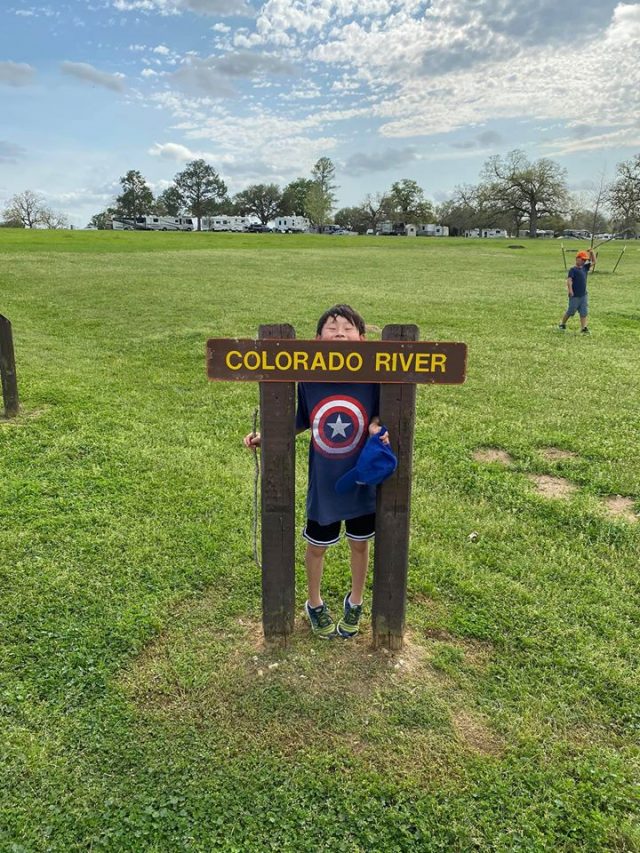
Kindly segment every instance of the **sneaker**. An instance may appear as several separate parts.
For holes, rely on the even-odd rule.
[[[359,623],[362,612],[362,605],[351,605],[349,600],[350,592],[345,595],[343,605],[344,613],[337,625],[337,631],[341,638],[351,638],[357,635],[359,631]]]
[[[561,331],[566,331],[566,324],[561,324],[563,323],[559,324],[558,324],[557,328]]]
[[[588,327],[585,327],[581,329],[581,334],[590,334],[590,331]]]
[[[322,639],[332,639],[336,634],[336,625],[325,603],[315,608],[310,608],[308,600],[305,604],[305,612],[312,628],[312,632]]]

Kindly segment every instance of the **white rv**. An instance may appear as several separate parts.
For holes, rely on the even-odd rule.
[[[249,217],[243,216],[220,214],[220,215],[209,217],[203,217],[201,220],[201,229],[204,231],[221,231],[242,232],[246,231],[250,222]]]
[[[111,229],[116,230],[135,230],[135,220],[121,217],[112,217],[110,224]]]
[[[135,226],[137,230],[179,231],[190,231],[194,230],[194,220],[190,217],[179,217],[148,215],[143,215],[136,217]]]
[[[509,236],[507,231],[505,229],[495,228],[475,228],[464,232],[464,237],[481,238],[506,238]]]
[[[430,223],[428,224],[419,224],[417,228],[417,235],[420,236],[435,236],[433,237],[449,236],[449,226]]]
[[[308,231],[310,227],[310,222],[306,217],[295,215],[289,216],[280,216],[275,219],[273,227],[274,231],[282,233],[303,233]]]

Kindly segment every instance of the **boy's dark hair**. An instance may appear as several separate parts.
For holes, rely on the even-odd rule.
[[[350,306],[345,304],[337,304],[326,310],[320,318],[317,325],[316,334],[320,335],[325,324],[330,319],[334,319],[338,317],[343,317],[356,327],[360,335],[365,335],[365,322],[361,315],[354,309]]]

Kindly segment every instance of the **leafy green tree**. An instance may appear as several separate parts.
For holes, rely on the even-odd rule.
[[[282,194],[279,187],[275,184],[256,184],[248,187],[234,196],[234,205],[240,215],[252,214],[258,217],[262,225],[266,226],[269,221],[277,215],[280,209],[282,198]]]
[[[319,183],[314,181],[306,196],[306,214],[311,223],[319,229],[329,222],[332,205],[330,196],[324,191]]]
[[[181,196],[184,207],[194,216],[198,217],[198,230],[201,230],[201,220],[203,216],[215,215],[220,210],[220,206],[227,198],[227,187],[216,171],[202,159],[197,159],[189,162],[183,171],[175,176],[174,183]]]
[[[280,205],[279,211],[281,215],[286,216],[296,215],[301,216],[307,216],[306,200],[309,192],[314,183],[313,180],[300,177],[287,185],[283,190]]]
[[[111,228],[111,221],[114,216],[123,215],[114,207],[108,207],[107,209],[92,216],[90,220],[90,224],[95,226],[98,230],[103,230]]]
[[[424,223],[431,222],[433,218],[433,208],[430,201],[425,198],[423,189],[414,180],[403,179],[393,184],[387,198],[388,206],[393,217],[405,223]]]
[[[156,197],[153,207],[153,211],[156,215],[177,216],[181,216],[183,209],[183,201],[181,193],[174,184],[166,189]]]
[[[365,211],[362,206],[355,206],[342,208],[335,213],[334,218],[334,222],[343,228],[360,233],[365,233],[368,227],[368,218]]]
[[[552,217],[564,211],[567,205],[566,171],[553,161],[543,158],[534,162],[529,162],[523,152],[514,149],[505,159],[498,155],[492,156],[485,164],[482,170],[480,192],[484,200],[485,205],[496,213],[506,214],[513,218],[514,224],[528,221],[530,237],[536,237],[539,217]]]
[[[618,164],[616,171],[617,175],[608,192],[608,200],[611,208],[613,219],[618,229],[636,233],[640,222],[640,154],[636,154],[632,159]]]
[[[326,157],[321,157],[314,165],[311,172],[313,181],[320,186],[324,195],[330,202],[330,211],[334,207],[336,200],[335,190],[338,188],[335,182],[335,166],[330,158]]]
[[[153,206],[153,193],[140,172],[136,170],[130,170],[119,180],[123,191],[116,199],[116,207],[119,215],[127,218],[134,219],[139,216],[148,214]]]

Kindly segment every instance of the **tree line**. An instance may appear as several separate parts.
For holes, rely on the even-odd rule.
[[[141,172],[132,169],[120,178],[121,192],[107,209],[94,215],[90,224],[98,228],[106,228],[114,217],[134,219],[142,215],[197,216],[199,228],[202,217],[220,215],[254,215],[263,226],[277,216],[304,215],[317,229],[332,221],[344,228],[362,233],[373,231],[385,220],[413,224],[435,222],[447,225],[454,236],[476,228],[502,228],[517,235],[525,227],[533,238],[541,230],[583,229],[592,233],[617,231],[636,236],[640,223],[640,154],[617,165],[615,178],[607,184],[603,177],[586,192],[572,193],[568,190],[566,170],[547,158],[531,161],[518,149],[504,156],[494,155],[485,162],[476,185],[457,185],[450,199],[434,206],[417,182],[407,178],[394,182],[387,192],[366,195],[359,205],[336,210],[336,168],[330,158],[322,157],[314,164],[309,177],[298,177],[283,188],[273,183],[254,184],[230,197],[224,181],[212,166],[202,159],[191,160],[174,178],[170,186],[155,197]],[[27,191],[12,197],[4,211],[2,225],[18,227],[68,227],[66,217],[49,209],[35,192]]]

